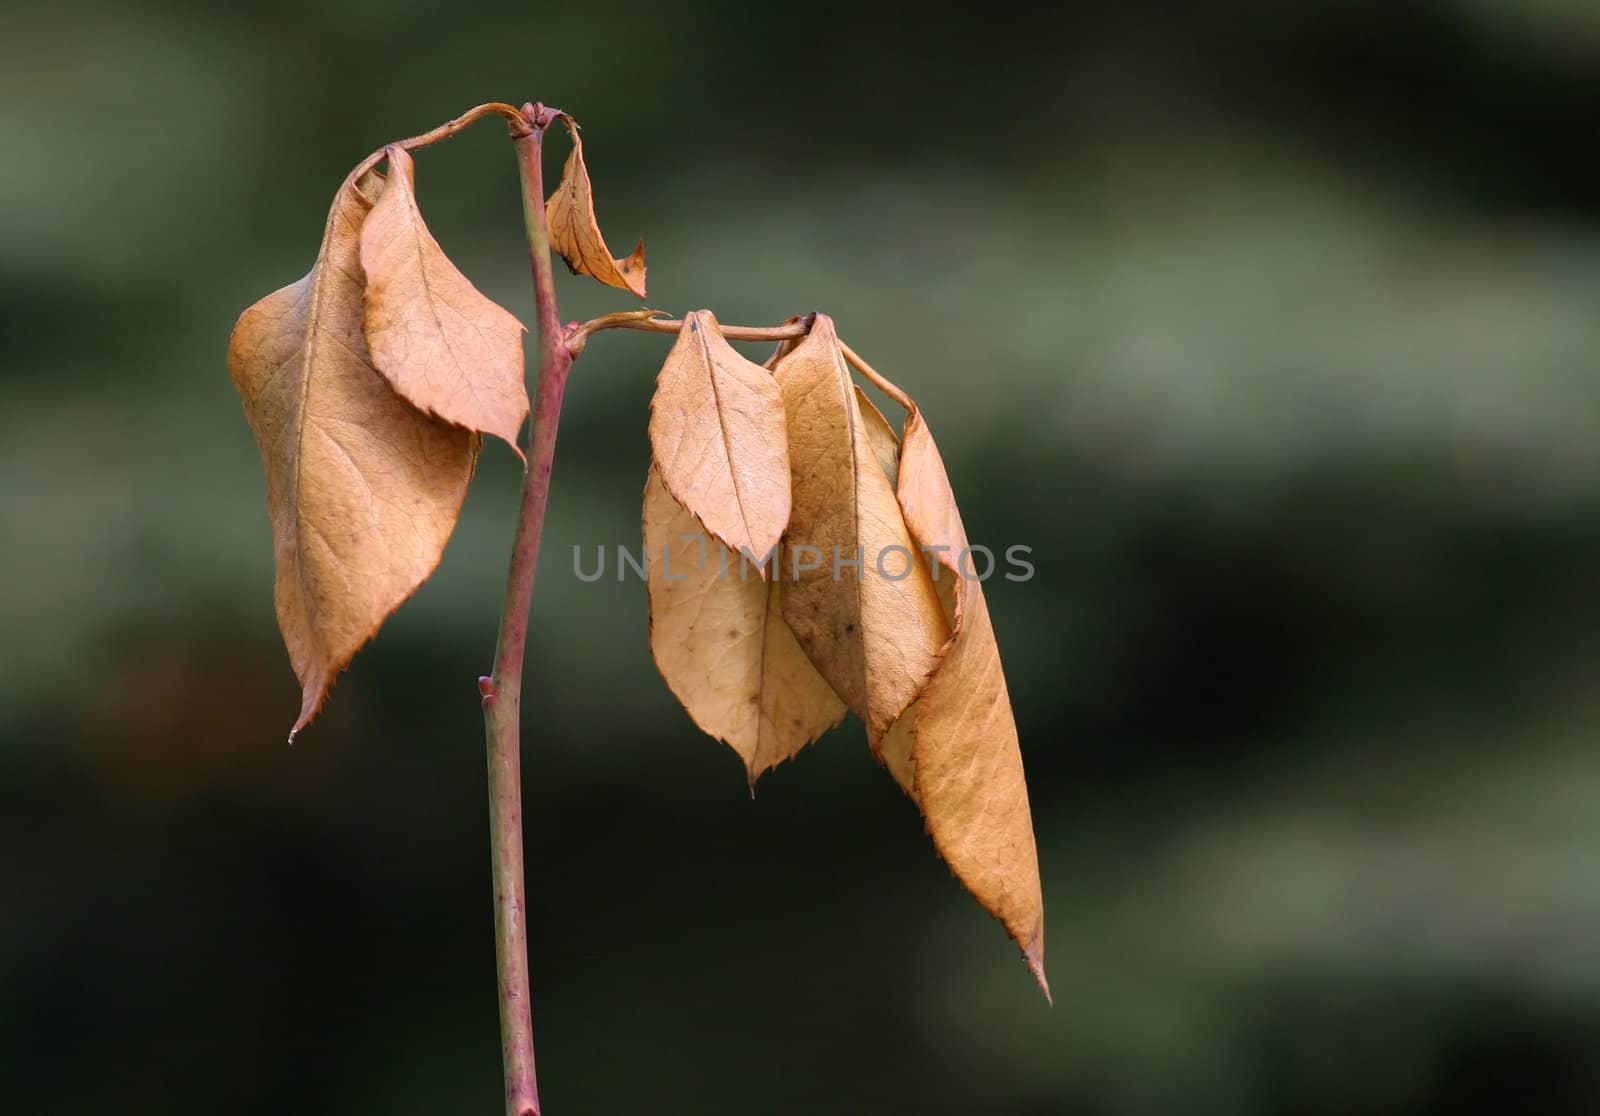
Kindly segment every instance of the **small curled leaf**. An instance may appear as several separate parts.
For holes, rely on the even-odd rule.
[[[578,126],[570,117],[562,115],[573,144],[564,168],[561,181],[546,203],[546,218],[552,248],[561,255],[573,273],[587,275],[606,285],[627,290],[642,300],[646,297],[646,271],[643,240],[626,258],[613,258],[600,232],[595,213],[591,181],[584,161]]]

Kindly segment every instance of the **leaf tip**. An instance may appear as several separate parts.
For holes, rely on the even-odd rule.
[[[618,272],[624,280],[628,289],[643,301],[646,297],[646,284],[647,270],[645,262],[645,246],[643,238],[640,238],[631,254],[617,262]]]
[[[291,746],[301,731],[307,727],[319,712],[332,684],[326,675],[319,675],[304,681],[302,706],[297,719],[291,728],[288,738],[288,742]]]
[[[1027,965],[1046,998],[1047,1004],[1053,1007],[1053,999],[1043,965],[1043,940],[1041,931],[1035,935],[1028,947],[1024,951],[1024,957]]]

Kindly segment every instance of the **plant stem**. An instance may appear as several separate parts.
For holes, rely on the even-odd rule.
[[[683,320],[663,317],[659,311],[643,310],[619,312],[605,315],[577,325],[567,332],[567,346],[574,355],[580,353],[593,333],[611,329],[628,329],[651,332],[676,334],[683,328]],[[808,333],[812,323],[812,315],[806,316],[774,327],[755,327],[719,324],[719,331],[725,339],[748,341],[779,341],[801,338]]]
[[[529,995],[520,773],[520,711],[527,630],[561,407],[572,361],[560,329],[546,227],[541,167],[542,134],[551,117],[546,109],[529,105],[523,110],[532,130],[512,129],[518,158],[537,309],[540,355],[521,509],[515,537],[493,674],[480,682],[486,726],[502,1046],[507,1116],[539,1116]]]

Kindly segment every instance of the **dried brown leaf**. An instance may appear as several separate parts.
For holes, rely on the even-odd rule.
[[[868,448],[893,490],[897,481],[900,445],[898,437],[884,416],[860,388],[856,387],[855,392],[857,404],[861,413]]]
[[[336,675],[385,620],[431,574],[454,527],[477,458],[477,435],[421,412],[401,398],[372,364],[364,334],[359,233],[373,201],[385,193],[385,179],[370,173],[358,186],[343,185],[332,203],[317,261],[309,275],[261,300],[242,314],[230,340],[229,365],[264,463],[276,563],[275,594],[279,623],[304,696],[295,732],[314,717]]]
[[[628,290],[641,299],[646,298],[646,271],[643,240],[639,242],[632,254],[624,258],[613,258],[602,237],[595,214],[591,182],[583,157],[582,143],[577,124],[570,117],[562,116],[572,140],[572,149],[564,166],[561,181],[546,203],[546,215],[552,248],[562,256],[574,274],[585,274],[607,285]]]
[[[962,560],[968,541],[943,462],[920,412],[913,409],[907,417],[901,446],[897,493],[906,521],[919,546],[937,554],[939,583],[952,619],[952,633],[918,698],[885,739],[882,753],[888,768],[920,808],[936,847],[953,872],[1021,947],[1028,964],[1048,998],[1043,959],[1043,908],[1036,847],[1017,731],[985,598],[970,558]]]
[[[767,582],[741,562],[741,555],[708,537],[698,521],[673,498],[653,467],[646,485],[643,513],[644,540],[648,556],[651,648],[662,677],[701,730],[726,742],[744,760],[751,789],[761,774],[797,753],[842,720],[846,708],[807,659],[780,612],[777,581]]]
[[[462,427],[499,437],[520,454],[516,437],[530,410],[524,379],[523,326],[514,316],[479,292],[447,257],[426,226],[415,197],[413,158],[402,149],[393,145],[386,151],[390,170],[387,185],[361,227],[360,259],[365,275],[365,336],[372,360],[398,392],[418,408]]]
[[[774,374],[781,389],[786,416],[791,467],[792,508],[781,563],[783,614],[809,657],[847,705],[866,723],[874,749],[923,687],[949,630],[929,573],[902,518],[893,487],[882,463],[894,435],[873,408],[876,423],[868,419],[841,353],[831,319],[819,313],[807,337],[778,361]]]
[[[738,354],[723,337],[711,311],[689,313],[661,370],[651,405],[649,432],[655,464],[669,492],[720,541],[735,551],[748,550],[759,561],[777,544],[790,515],[790,469],[782,398],[771,373]]]

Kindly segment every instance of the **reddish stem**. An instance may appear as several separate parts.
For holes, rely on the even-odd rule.
[[[541,164],[543,131],[555,116],[541,106],[527,105],[522,111],[531,129],[511,128],[518,156],[537,310],[540,356],[522,499],[492,677],[480,682],[486,726],[502,1043],[507,1116],[539,1116],[529,995],[520,773],[520,713],[526,637],[560,413],[571,363],[558,314],[545,217]]]

